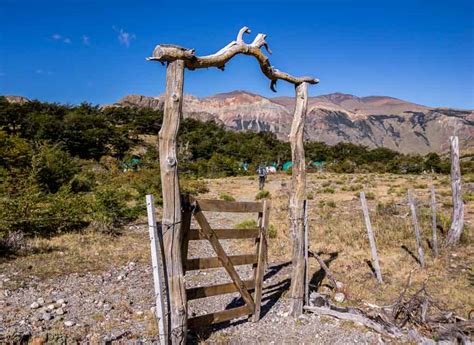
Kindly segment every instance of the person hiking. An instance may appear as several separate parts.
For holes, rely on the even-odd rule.
[[[257,172],[259,176],[259,190],[263,190],[267,173],[266,169],[263,165],[259,165]]]

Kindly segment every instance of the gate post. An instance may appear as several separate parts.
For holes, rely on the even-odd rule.
[[[289,208],[290,214],[290,231],[293,241],[292,262],[293,268],[291,280],[290,295],[291,301],[290,314],[296,317],[302,314],[303,310],[304,287],[305,277],[305,246],[304,236],[305,232],[304,215],[304,200],[306,196],[305,154],[304,149],[304,124],[306,116],[308,99],[308,83],[304,82],[296,86],[296,101],[294,115],[289,140],[290,140],[292,155],[292,185]]]
[[[161,181],[163,200],[163,213],[162,222],[170,300],[169,303],[171,320],[170,324],[171,328],[169,334],[172,344],[185,344],[187,334],[187,318],[186,297],[183,273],[181,250],[182,239],[183,235],[180,193],[177,165],[177,135],[182,114],[182,107],[184,72],[184,61],[176,60],[168,64],[167,69],[164,113],[162,127],[159,133],[159,150]]]

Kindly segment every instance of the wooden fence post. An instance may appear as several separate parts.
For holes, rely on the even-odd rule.
[[[452,222],[446,238],[446,246],[455,245],[459,242],[463,230],[464,220],[464,207],[461,192],[461,176],[459,154],[459,141],[457,136],[450,136],[451,158],[451,176],[452,198],[453,207],[452,216]]]
[[[308,97],[308,84],[305,82],[296,85],[296,101],[293,121],[289,138],[292,154],[292,185],[289,205],[290,223],[290,232],[292,236],[293,243],[292,254],[292,263],[293,267],[290,290],[290,296],[291,300],[290,313],[292,316],[297,317],[302,314],[303,310],[305,270],[304,250],[304,200],[306,196],[305,154],[304,151],[304,124],[306,116]]]
[[[364,192],[360,192],[360,198],[364,217],[367,230],[372,257],[372,263],[375,271],[376,277],[379,283],[382,284],[383,282],[379,261],[376,245],[375,238],[372,229],[369,213]]]
[[[412,191],[408,189],[408,201],[412,216],[412,220],[415,233],[417,251],[418,253],[418,259],[421,266],[423,268],[425,267],[424,254],[420,232],[419,224],[418,224],[416,211],[415,202],[413,198]]]
[[[153,273],[154,283],[156,316],[158,325],[160,344],[163,345],[167,345],[169,341],[168,337],[165,305],[163,296],[163,292],[168,290],[164,283],[165,275],[166,274],[165,269],[164,254],[162,251],[163,245],[161,236],[158,232],[155,214],[154,197],[151,195],[146,195],[146,200],[149,232],[151,253]]]
[[[185,344],[187,334],[187,312],[186,297],[183,273],[181,248],[183,239],[180,191],[177,166],[177,135],[182,114],[183,85],[184,77],[184,60],[177,60],[169,63],[167,67],[166,80],[166,87],[163,122],[159,135],[159,149],[161,180],[163,199],[163,213],[162,224],[165,247],[165,252],[169,287],[171,324],[170,338],[172,344]]]
[[[437,225],[436,204],[436,200],[435,189],[433,185],[432,185],[430,189],[431,191],[431,202],[432,222],[432,246],[435,257],[439,255],[438,247],[437,232]]]

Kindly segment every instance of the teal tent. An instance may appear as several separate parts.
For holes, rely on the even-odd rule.
[[[284,163],[282,167],[283,171],[287,171],[291,168],[293,164],[292,161],[288,161]]]

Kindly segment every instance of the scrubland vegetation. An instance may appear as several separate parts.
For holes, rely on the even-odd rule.
[[[52,236],[57,234],[86,228],[103,232],[117,232],[121,226],[144,214],[143,196],[148,193],[154,194],[159,202],[161,194],[156,136],[160,128],[162,113],[146,108],[108,107],[103,109],[87,104],[73,106],[43,103],[35,101],[22,104],[13,104],[0,97],[0,237],[5,238],[8,234],[20,232],[29,236]],[[271,133],[238,132],[227,130],[211,122],[205,123],[185,118],[180,130],[179,160],[183,187],[186,192],[197,194],[206,191],[206,184],[200,179],[252,174],[259,163],[283,163],[291,158],[289,143],[280,141]],[[427,170],[445,174],[449,169],[449,163],[434,153],[424,157],[404,155],[384,148],[371,150],[355,145],[342,143],[332,147],[318,142],[306,143],[307,161],[325,162],[325,171],[353,173],[364,172],[420,173]],[[322,185],[315,193],[332,194],[336,191],[334,186]],[[343,187],[355,191],[360,190],[358,183]],[[472,167],[472,162],[464,162],[464,171]],[[248,171],[242,170],[241,163],[249,163]],[[220,195],[223,200],[232,200],[232,195]],[[261,192],[256,198],[265,197]]]

